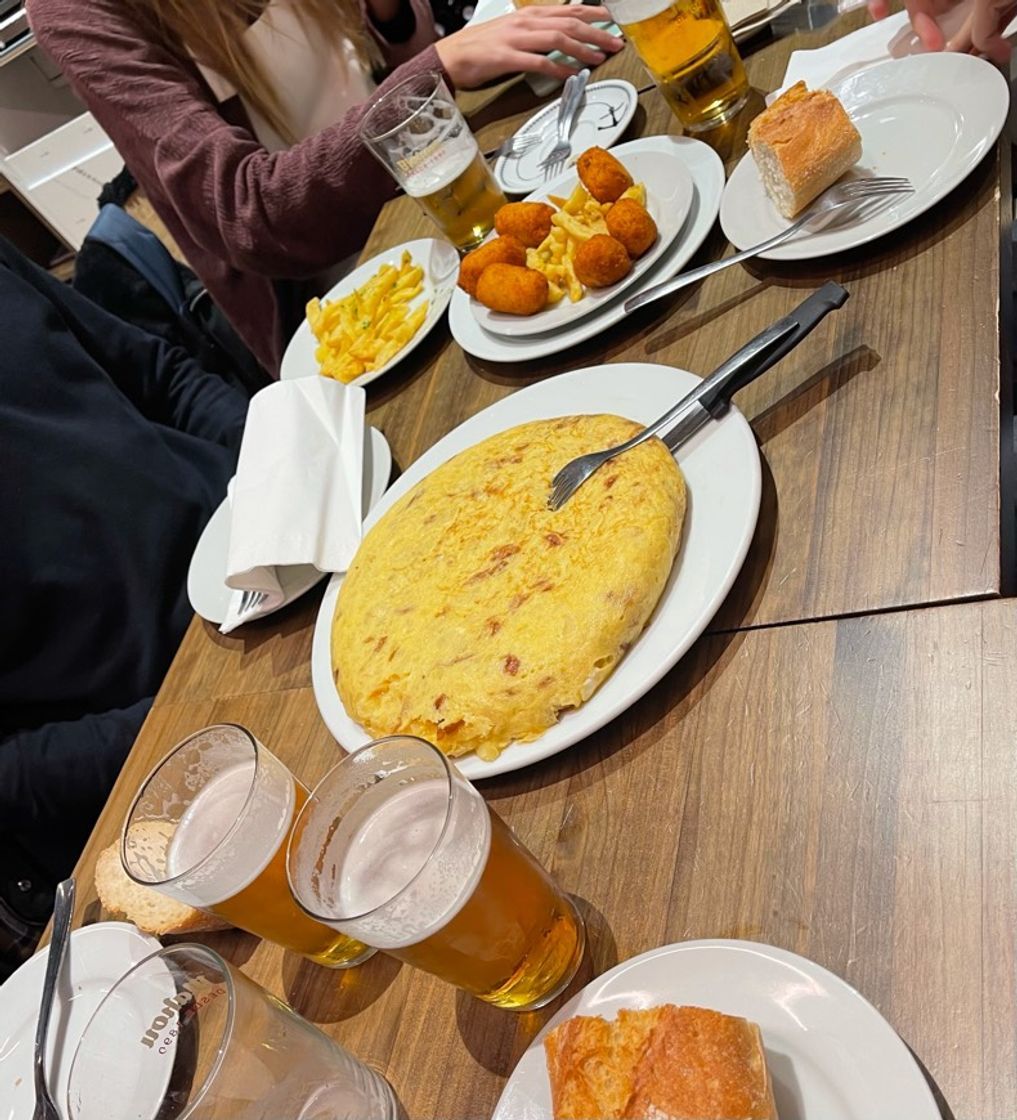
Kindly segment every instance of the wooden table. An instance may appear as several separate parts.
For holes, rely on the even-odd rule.
[[[712,629],[659,685],[613,723],[563,755],[482,786],[484,793],[583,908],[592,938],[581,981],[636,953],[677,940],[701,937],[749,938],[800,952],[844,977],[874,1003],[913,1049],[942,1093],[946,1120],[1000,1120],[1017,1116],[1017,1026],[1013,1010],[1017,916],[1016,602],[960,602],[1005,592],[1007,479],[1000,471],[1001,410],[1009,408],[1008,376],[1001,379],[998,322],[1001,217],[1010,200],[1008,149],[926,216],[865,252],[814,264],[734,268],[539,368],[492,367],[469,359],[438,331],[402,370],[371,387],[368,409],[404,467],[462,419],[524,384],[561,369],[604,361],[653,360],[705,371],[829,276],[846,283],[853,299],[786,362],[739,397],[763,447],[765,487],[760,526],[744,573]],[[490,1114],[506,1076],[549,1012],[516,1016],[491,1009],[385,957],[335,976],[240,933],[209,936],[207,942],[390,1078],[410,1117],[473,1120]],[[91,881],[95,856],[116,836],[128,801],[144,774],[172,743],[204,724],[226,720],[246,724],[310,785],[338,758],[309,689],[309,649],[317,595],[228,639],[195,620],[78,867],[78,921],[101,917]],[[854,15],[832,29],[768,47],[749,60],[750,77],[760,89],[776,85],[791,47],[814,46],[861,19]],[[528,97],[514,89],[472,96],[469,104],[485,145],[505,132],[505,106],[524,112]],[[427,231],[411,202],[386,208],[365,253]],[[673,122],[654,93],[642,97],[636,132],[669,131]],[[628,56],[604,69],[644,80]],[[698,259],[717,256],[725,244],[715,232]]]

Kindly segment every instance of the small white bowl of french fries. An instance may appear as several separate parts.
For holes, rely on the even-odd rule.
[[[324,375],[348,384],[365,385],[383,375],[419,345],[444,313],[454,290],[460,254],[447,242],[427,237],[385,250],[355,269],[321,297],[309,300],[306,317],[287,346],[280,368],[280,379]]]
[[[633,200],[649,214],[656,226],[656,236],[650,247],[631,259],[623,277],[602,287],[584,283],[573,262],[585,243],[609,234],[609,212],[616,202],[597,200],[581,179],[582,160],[522,201],[546,203],[554,210],[550,230],[539,245],[527,247],[525,268],[541,273],[547,280],[547,303],[535,313],[511,314],[491,307],[459,290],[452,299],[468,299],[473,316],[483,329],[499,336],[519,338],[534,336],[572,325],[579,319],[592,314],[639,280],[680,235],[692,206],[695,190],[693,179],[680,158],[662,149],[656,138],[650,137],[614,147],[608,155],[621,164],[632,183],[617,200]]]

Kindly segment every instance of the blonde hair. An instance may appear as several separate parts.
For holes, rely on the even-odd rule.
[[[245,43],[244,33],[262,14],[269,0],[124,0],[136,17],[159,44],[184,60],[191,58],[217,72],[234,87],[250,107],[266,121],[277,134],[290,144],[295,139],[277,93],[263,73]],[[296,12],[310,32],[332,41],[344,36],[352,42],[361,65],[369,71],[379,66],[382,60],[378,45],[366,27],[359,0],[294,0]]]

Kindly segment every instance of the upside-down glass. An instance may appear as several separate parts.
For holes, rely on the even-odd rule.
[[[185,944],[163,949],[139,962],[112,987],[89,1020],[74,1054],[68,1081],[67,1120],[349,1120],[395,1120],[398,1106],[387,1082],[274,997],[231,967],[221,956],[201,945]]]
[[[285,857],[292,821],[309,792],[248,730],[233,724],[219,724],[198,731],[173,748],[144,781],[126,817],[121,840],[121,860],[130,878],[191,906],[210,911],[234,925],[301,954],[326,967],[349,967],[369,957],[373,950],[308,917],[295,904],[286,882]]]
[[[749,90],[746,74],[719,0],[605,0],[605,4],[636,51],[674,113],[687,131],[696,132],[714,128],[729,120],[745,103]]]
[[[507,202],[481,153],[475,139],[438,72],[426,72],[404,80],[373,102],[360,123],[360,136],[368,148],[389,171],[407,194],[413,197],[449,241],[464,253],[481,243],[493,227],[495,211]]]
[[[437,749],[419,738],[395,736],[373,742],[345,758],[317,784],[294,824],[287,864],[290,884],[299,903],[313,916],[410,964],[438,976],[497,1006],[518,1010],[543,1006],[566,988],[581,963],[586,932],[575,906],[475,790]]]

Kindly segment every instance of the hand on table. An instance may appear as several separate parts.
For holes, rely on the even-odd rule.
[[[926,49],[981,53],[996,62],[1006,62],[1010,57],[1011,45],[1001,34],[1017,11],[1017,0],[906,0],[906,8],[914,31]],[[868,0],[869,13],[876,19],[884,18],[889,12],[888,0]]]
[[[590,24],[611,20],[608,11],[601,7],[566,5],[554,7],[529,7],[472,27],[467,27],[437,42],[435,46],[442,64],[458,88],[471,88],[496,78],[519,72],[535,72],[563,79],[574,72],[572,68],[547,58],[549,52],[560,51],[591,67],[598,65],[623,47],[622,40]]]

